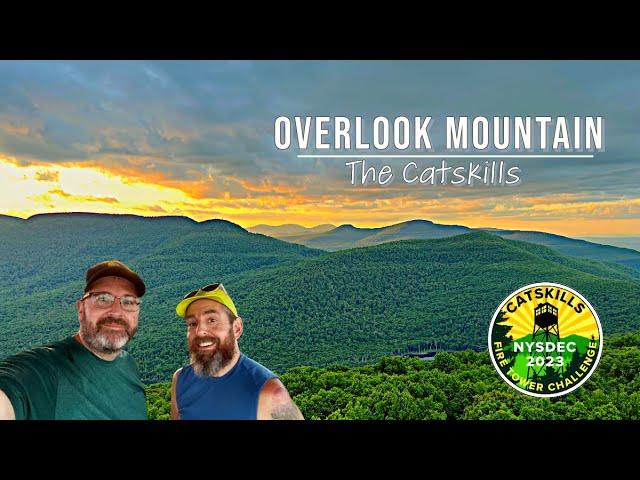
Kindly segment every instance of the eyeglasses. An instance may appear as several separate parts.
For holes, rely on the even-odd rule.
[[[141,299],[133,295],[125,295],[118,297],[108,292],[89,292],[83,296],[80,300],[83,301],[91,297],[94,306],[101,309],[106,309],[111,307],[114,303],[116,299],[118,299],[123,310],[131,312],[135,312],[139,310],[141,302]]]
[[[201,291],[208,292],[212,292],[220,288],[223,292],[227,293],[222,283],[212,283],[214,284],[209,284],[196,290],[190,292],[186,294],[183,298],[183,299],[187,299],[192,297],[196,295],[197,293]]]

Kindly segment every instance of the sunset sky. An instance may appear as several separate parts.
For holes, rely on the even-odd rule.
[[[337,61],[93,62],[13,61],[0,64],[0,213],[24,218],[37,213],[79,211],[149,215],[184,215],[199,220],[221,217],[241,225],[298,223],[307,226],[326,223],[380,226],[420,218],[448,224],[547,231],[567,235],[637,235],[640,230],[640,62],[635,62]],[[408,185],[399,181],[383,187],[350,185],[350,174],[342,159],[298,158],[296,150],[280,151],[273,145],[274,118],[281,116],[432,116],[441,123],[433,126],[436,139],[446,115],[521,116],[604,116],[606,123],[606,148],[589,159],[520,159],[507,162],[521,167],[522,183],[515,187],[484,186],[462,187]],[[421,159],[418,164],[426,166],[435,162]]]

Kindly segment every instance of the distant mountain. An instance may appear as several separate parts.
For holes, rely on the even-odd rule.
[[[357,364],[434,341],[442,348],[486,348],[486,330],[496,307],[512,291],[528,283],[547,281],[566,284],[584,294],[598,311],[606,334],[640,329],[640,272],[620,265],[566,256],[541,245],[509,240],[480,231],[441,239],[396,241],[368,247],[328,253],[249,232],[230,222],[216,220],[199,223],[183,217],[157,218],[105,215],[41,215],[17,222],[0,220],[0,351],[0,357],[71,334],[78,328],[74,302],[81,294],[86,267],[102,259],[119,258],[141,273],[148,287],[142,307],[139,331],[130,348],[146,382],[167,381],[175,369],[187,362],[184,322],[175,315],[175,305],[186,292],[211,282],[224,281],[246,324],[240,347],[249,355],[277,372],[300,365]],[[341,227],[341,231],[354,233],[355,227]]]
[[[526,241],[532,243],[543,245],[553,248],[564,254],[579,257],[602,261],[608,261],[622,264],[633,268],[640,269],[640,252],[632,249],[600,244],[543,232],[510,230],[487,228],[474,229],[458,225],[444,225],[425,220],[414,220],[379,228],[359,228],[352,225],[343,225],[323,233],[315,233],[292,236],[282,236],[276,231],[273,236],[286,241],[328,251],[335,251],[380,244],[393,241],[412,239],[427,239],[444,238],[474,231],[482,231],[509,239]]]
[[[334,251],[373,245],[393,241],[411,239],[428,239],[441,238],[471,232],[471,228],[455,225],[441,225],[425,220],[414,220],[389,226],[374,228],[359,228],[348,224],[339,226],[328,232],[294,236],[282,236],[276,237],[283,240],[329,251]]]
[[[281,239],[284,237],[321,233],[334,229],[335,225],[327,224],[319,225],[312,227],[305,227],[295,224],[286,224],[275,226],[261,224],[246,228],[248,232],[257,233]]]
[[[260,357],[273,368],[284,369],[294,365],[369,362],[386,354],[406,351],[421,344],[438,344],[440,348],[461,349],[467,348],[486,349],[488,325],[496,308],[508,294],[527,284],[544,281],[565,284],[584,294],[599,314],[605,333],[630,331],[640,329],[640,274],[635,270],[619,265],[566,256],[544,246],[508,240],[481,231],[442,239],[390,242],[375,246],[341,251],[299,261],[293,264],[271,267],[240,275],[235,283],[237,302],[245,319],[244,350]]]
[[[0,358],[24,348],[55,340],[78,329],[74,303],[81,295],[86,268],[97,262],[114,258],[122,260],[140,273],[147,285],[148,293],[144,296],[139,338],[135,340],[132,350],[141,352],[145,375],[159,368],[164,371],[179,361],[185,360],[183,321],[175,315],[174,306],[186,292],[210,283],[221,281],[233,292],[234,282],[240,273],[319,255],[323,252],[260,235],[252,234],[235,224],[224,220],[212,220],[199,223],[185,217],[142,217],[130,215],[83,214],[38,215],[26,220],[0,219],[0,328]]]
[[[319,245],[311,248],[318,248],[323,250],[332,251],[341,250],[343,245],[350,245],[355,248],[358,242],[362,239],[371,234],[375,229],[358,228],[348,224],[344,224],[326,232],[319,232],[307,234],[290,236],[278,237],[282,240],[307,246],[314,245]]]
[[[582,237],[582,239],[590,242],[619,247],[632,249],[635,250],[640,251],[640,236],[621,236],[609,237],[595,236],[593,237]]]
[[[187,267],[198,259],[198,268],[193,269],[193,277],[212,280],[212,276],[234,273],[320,253],[298,245],[293,245],[273,238],[251,234],[238,225],[225,220],[211,220],[199,223],[185,217],[143,217],[132,215],[112,215],[77,213],[36,215],[26,220],[14,221],[0,219],[0,255],[3,261],[0,267],[0,294],[38,291],[44,288],[51,288],[74,279],[80,281],[87,267],[101,260],[115,257],[146,271],[152,286],[155,278],[175,277],[175,266],[182,263]]]
[[[493,233],[507,239],[524,241],[547,246],[567,255],[586,258],[603,261],[616,262],[631,267],[636,268],[640,270],[640,252],[632,249],[600,244],[543,232],[493,229],[487,229],[487,233]]]

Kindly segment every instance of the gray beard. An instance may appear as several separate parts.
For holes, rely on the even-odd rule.
[[[80,328],[79,333],[83,341],[95,351],[106,354],[110,354],[121,353],[122,349],[127,345],[131,338],[135,335],[136,331],[131,332],[127,331],[119,333],[107,334],[104,330],[99,327],[94,328],[88,325],[84,317],[80,323]]]
[[[121,335],[116,338],[111,338],[99,332],[94,336],[84,336],[82,331],[80,334],[85,342],[93,348],[96,351],[107,354],[121,353],[121,351],[128,342],[129,340],[128,335]]]

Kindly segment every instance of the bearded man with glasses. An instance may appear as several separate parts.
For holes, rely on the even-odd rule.
[[[137,332],[141,299],[146,289],[141,277],[117,259],[96,264],[87,270],[84,294],[75,302],[80,327],[76,334],[58,342],[21,352],[0,362],[0,419],[147,419],[144,388],[135,362],[124,348]]]

